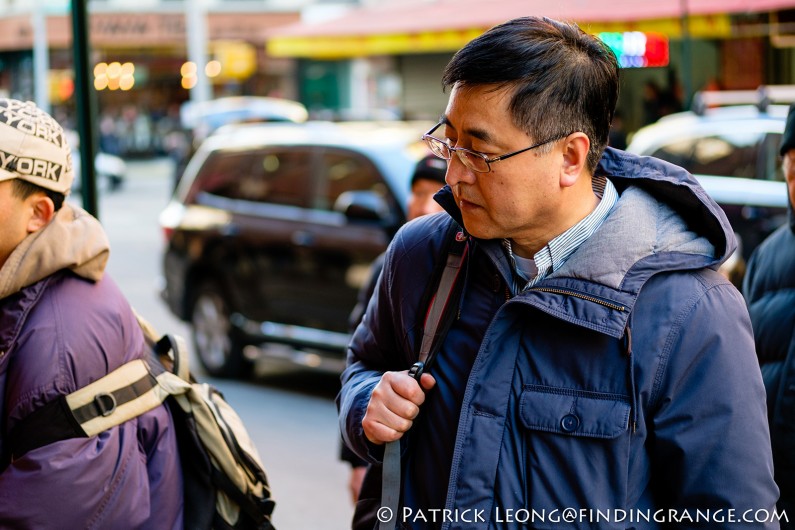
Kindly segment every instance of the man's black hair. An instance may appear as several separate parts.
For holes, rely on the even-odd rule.
[[[18,178],[12,180],[12,192],[17,198],[25,199],[36,193],[40,192],[43,193],[53,201],[54,207],[54,211],[58,211],[62,206],[65,200],[65,195],[61,193],[50,190],[24,180]]]
[[[592,143],[587,157],[587,166],[590,171],[594,170],[607,144],[609,131],[619,92],[618,64],[614,53],[599,39],[582,31],[577,25],[538,17],[525,17],[515,19],[494,27],[468,43],[456,53],[445,69],[442,80],[444,88],[459,86],[495,85],[498,89],[507,86],[514,89],[509,108],[515,125],[537,141],[563,136],[578,131],[585,133]]]

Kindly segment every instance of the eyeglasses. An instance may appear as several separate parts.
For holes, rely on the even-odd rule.
[[[486,173],[491,171],[491,164],[498,161],[503,160],[563,138],[569,134],[562,134],[517,151],[491,158],[485,154],[460,147],[451,146],[448,142],[432,136],[432,133],[444,122],[440,122],[421,137],[426,142],[433,154],[440,158],[448,161],[452,158],[452,154],[456,153],[461,162],[470,170],[481,173]]]

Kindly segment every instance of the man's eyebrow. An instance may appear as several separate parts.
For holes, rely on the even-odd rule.
[[[468,135],[472,136],[485,142],[490,144],[494,144],[495,140],[491,134],[487,131],[483,129],[477,128],[466,128],[463,132]],[[446,115],[441,115],[439,122],[445,126],[449,126],[455,129]]]

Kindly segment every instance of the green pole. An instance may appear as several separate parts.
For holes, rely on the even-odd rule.
[[[692,89],[692,75],[691,56],[692,52],[691,43],[691,38],[689,28],[689,12],[687,0],[681,0],[681,15],[682,37],[682,60],[681,64],[682,68],[683,99],[682,104],[684,109],[688,109],[692,107],[691,103]],[[670,88],[675,90],[675,87]]]
[[[96,140],[94,122],[96,111],[89,62],[89,30],[87,10],[87,0],[72,0],[72,11],[74,72],[76,103],[77,132],[80,139],[79,147],[81,162],[81,191],[84,209],[97,218],[99,218],[95,169],[94,163],[96,152]]]

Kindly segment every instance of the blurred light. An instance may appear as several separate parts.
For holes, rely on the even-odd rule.
[[[197,67],[195,63],[190,61],[186,61],[182,66],[180,72],[183,77],[195,76],[197,72]]]
[[[111,79],[120,77],[121,73],[121,64],[118,62],[113,62],[108,65],[107,72],[108,77]]]
[[[63,78],[60,82],[58,88],[58,94],[62,101],[68,100],[74,93],[74,82],[72,78]]]
[[[134,71],[135,73],[135,65],[131,62],[122,63],[115,61],[109,64],[102,62],[96,64],[94,70],[94,86],[96,90],[131,90],[135,83]]]
[[[56,104],[62,103],[69,99],[74,93],[74,87],[73,74],[71,70],[61,69],[48,70],[47,81],[48,95],[51,103]]]
[[[182,82],[181,83],[183,88],[187,89],[191,89],[192,88],[196,85],[197,81],[197,77],[195,76],[187,76],[182,78]]]
[[[629,68],[652,67],[666,66],[669,61],[669,46],[668,39],[665,35],[657,33],[646,33],[634,31],[636,32],[613,33],[615,32],[601,33],[597,36],[613,51],[621,67]]]
[[[213,60],[208,62],[205,68],[205,72],[207,76],[211,78],[220,75],[222,66],[220,62],[216,60]]]

